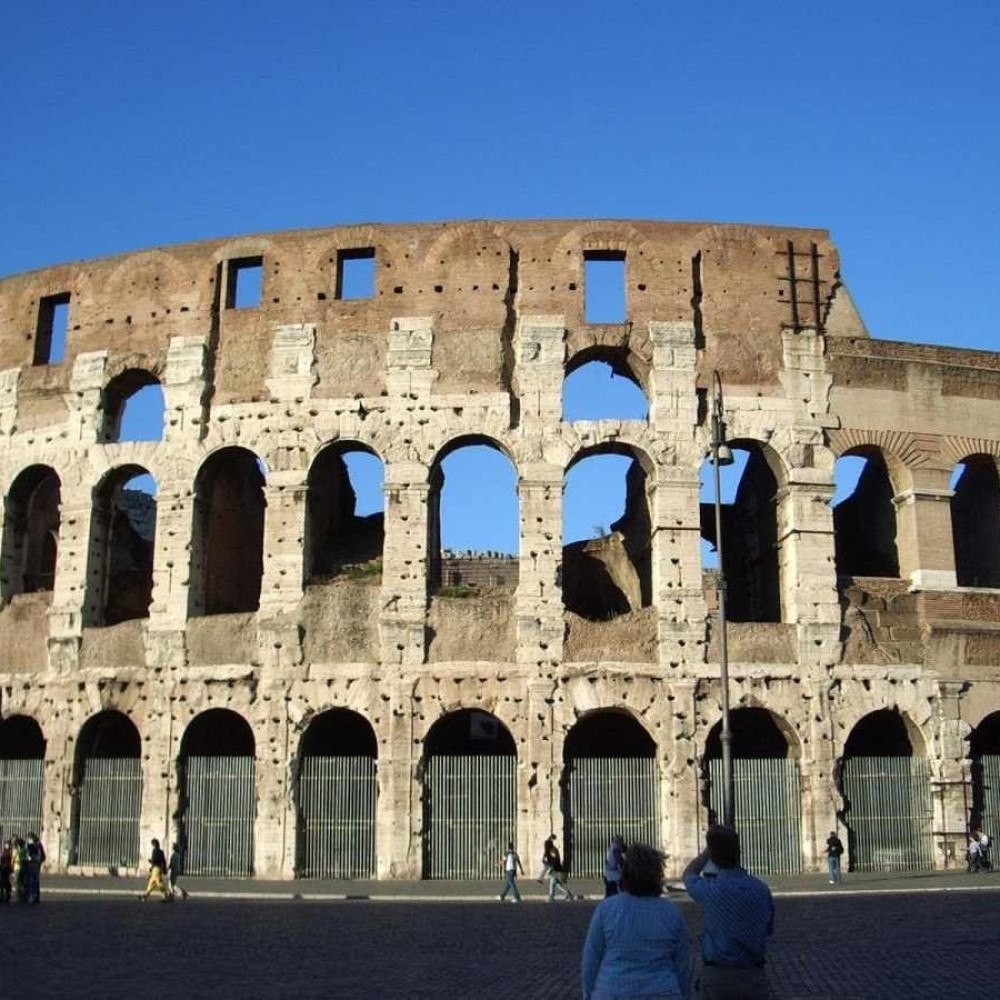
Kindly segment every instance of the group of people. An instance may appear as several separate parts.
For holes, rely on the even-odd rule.
[[[41,868],[46,859],[44,847],[35,832],[29,832],[26,839],[19,836],[4,841],[0,853],[0,903],[10,903],[12,900],[24,904],[40,904],[40,878]]]
[[[139,899],[145,901],[152,893],[157,892],[162,894],[164,901],[172,901],[179,891],[183,901],[188,899],[189,893],[178,883],[182,872],[182,856],[177,843],[172,844],[170,858],[168,862],[158,839],[151,840],[151,848],[149,860],[150,873],[145,891],[139,895]]]

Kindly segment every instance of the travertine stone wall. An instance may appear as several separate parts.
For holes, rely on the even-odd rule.
[[[186,726],[205,708],[228,707],[250,723],[256,747],[255,873],[290,878],[296,860],[290,762],[311,719],[329,707],[351,708],[370,722],[378,740],[377,874],[388,879],[421,877],[421,744],[437,719],[459,708],[492,712],[512,734],[517,749],[518,841],[533,846],[562,826],[559,782],[567,733],[588,713],[612,708],[630,714],[653,737],[660,776],[660,827],[672,867],[694,852],[707,816],[699,776],[707,738],[720,715],[717,603],[700,565],[699,470],[709,446],[707,403],[715,368],[721,375],[729,437],[759,443],[775,477],[782,621],[734,623],[729,634],[733,704],[772,712],[802,766],[803,863],[815,867],[841,804],[831,776],[853,726],[872,710],[895,709],[920,736],[932,770],[935,864],[953,864],[965,833],[969,733],[1000,706],[999,592],[956,587],[948,482],[955,464],[973,453],[1000,457],[1000,355],[871,339],[842,283],[837,251],[823,230],[602,220],[372,225],[261,235],[152,250],[60,266],[0,280],[0,480],[6,498],[25,468],[50,465],[62,484],[58,555],[52,593],[13,595],[0,610],[0,714],[34,717],[46,736],[44,827],[52,866],[66,866],[75,741],[87,718],[109,707],[127,714],[142,736],[142,835],[170,839],[178,792],[177,757]],[[609,448],[633,454],[644,467],[652,530],[652,606],[606,622],[585,621],[564,612],[561,589],[563,476],[575,457]],[[442,452],[464,440],[490,440],[517,470],[521,528],[517,592],[462,606],[428,594],[431,471]],[[250,450],[263,464],[266,508],[261,598],[258,611],[192,618],[194,485],[203,462],[229,445]],[[309,468],[323,446],[339,441],[359,442],[385,462],[385,529],[381,578],[307,585],[303,565]],[[148,618],[106,628],[89,624],[88,561],[95,487],[123,465],[146,468],[158,482],[152,604]],[[837,455],[867,447],[884,454],[895,492],[899,579],[838,581],[830,503]],[[599,359],[604,351],[624,359],[651,401],[649,420],[562,420],[562,382],[580,351]],[[112,378],[134,367],[152,373],[165,389],[165,428],[160,442],[101,443],[103,390]],[[586,253],[616,253],[625,259],[627,316],[621,324],[588,324],[583,313]],[[32,364],[39,301],[70,294],[67,357],[59,364]],[[369,299],[336,298],[337,251],[373,251],[376,289]],[[257,308],[226,308],[229,261],[262,257],[264,290]],[[16,529],[7,503],[3,538]]]

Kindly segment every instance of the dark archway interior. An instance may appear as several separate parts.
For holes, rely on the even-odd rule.
[[[896,711],[885,709],[871,713],[860,720],[852,730],[845,747],[844,757],[906,757],[913,756],[913,748],[902,716]]]
[[[90,718],[82,728],[77,743],[77,760],[98,758],[103,759],[113,758],[120,759],[140,756],[141,748],[141,741],[139,733],[133,722],[122,713],[115,711],[104,711]]]
[[[732,740],[732,755],[734,759],[786,759],[789,755],[789,744],[770,712],[763,708],[752,707],[733,710],[730,715],[730,724]],[[712,729],[706,742],[706,758],[721,758],[721,720]]]
[[[1000,755],[1000,712],[995,712],[984,719],[972,733],[969,739],[969,756],[974,759],[986,755]]]
[[[1000,487],[995,458],[979,454],[965,459],[950,503],[957,582],[959,586],[987,587],[994,588],[1000,587]]]
[[[16,715],[0,721],[0,759],[44,759],[46,743],[41,728],[35,720],[27,716]]]
[[[853,493],[833,509],[836,569],[839,576],[865,576],[895,578],[899,576],[899,562],[896,542],[897,526],[896,510],[893,503],[894,491],[883,456],[877,449],[854,452],[865,458],[866,462]]]
[[[60,520],[61,491],[59,478],[51,468],[44,466],[33,466],[21,473],[14,482],[6,498],[3,538],[3,554],[6,571],[2,583],[3,596],[8,599],[17,594],[53,590]]]
[[[181,743],[181,757],[194,756],[255,756],[255,743],[252,731],[247,722],[237,713],[224,709],[210,709],[200,714],[188,725]]]
[[[314,718],[307,727],[301,741],[300,756],[360,756],[377,757],[377,739],[369,722],[358,713],[345,709],[334,709],[322,713]]]
[[[650,758],[655,756],[655,743],[640,723],[625,712],[601,711],[584,717],[574,725],[567,735],[563,757],[568,761],[578,758]]]
[[[733,622],[781,622],[780,569],[777,518],[778,483],[759,444],[753,441],[736,440],[729,442],[734,451],[745,452],[749,457],[732,502],[721,506],[724,569],[727,582],[727,618]],[[700,504],[701,536],[717,549],[714,498],[713,502]]]
[[[492,714],[474,710],[462,710],[445,716],[433,725],[425,741],[425,755],[430,756],[498,755],[516,755],[515,743],[508,729]]]

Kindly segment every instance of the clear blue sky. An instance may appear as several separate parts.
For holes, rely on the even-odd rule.
[[[878,2],[835,4],[725,2],[523,3],[236,3],[147,5],[118,2],[82,4],[39,1],[5,9],[0,82],[4,142],[0,156],[0,276],[65,260],[244,232],[356,222],[459,218],[590,217],[722,220],[826,227],[841,250],[844,275],[873,336],[997,349],[1000,308],[1000,6],[987,3]]]

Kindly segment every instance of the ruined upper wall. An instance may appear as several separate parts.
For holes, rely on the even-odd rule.
[[[289,323],[316,324],[317,397],[377,394],[384,389],[384,363],[391,317],[419,315],[433,318],[437,391],[486,391],[512,388],[511,336],[520,314],[565,315],[568,357],[595,345],[621,347],[641,381],[650,362],[649,320],[692,324],[704,348],[704,369],[721,368],[728,384],[775,385],[781,362],[781,330],[822,325],[832,336],[868,336],[839,278],[839,258],[825,230],[718,224],[609,221],[547,221],[543,222],[474,222],[404,225],[365,225],[258,235],[175,246],[52,267],[0,280],[0,369],[22,368],[22,391],[65,392],[73,359],[80,353],[107,349],[111,372],[135,363],[154,370],[163,364],[170,336],[210,337],[214,358],[214,398],[222,402],[264,399],[271,327]],[[627,322],[603,327],[586,323],[584,315],[584,258],[588,253],[625,256]],[[69,294],[67,362],[57,367],[32,365],[40,304],[43,298]],[[373,250],[376,284],[371,299],[342,299],[337,296],[337,254]],[[226,308],[230,262],[262,257],[263,290],[259,309]]]

